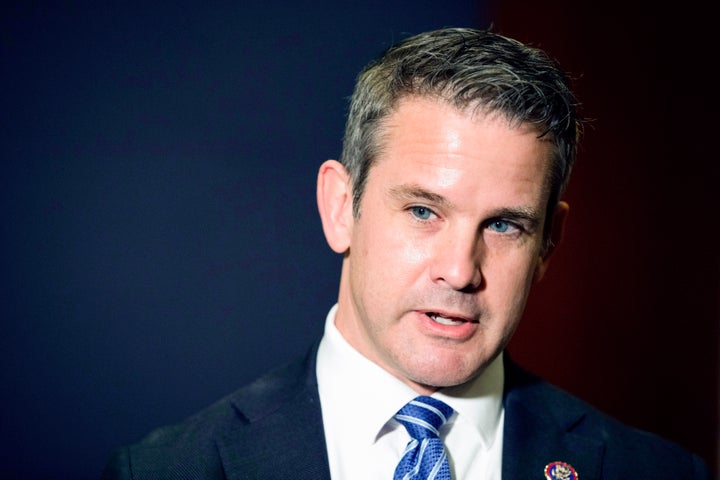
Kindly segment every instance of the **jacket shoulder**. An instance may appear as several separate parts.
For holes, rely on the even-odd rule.
[[[529,416],[542,412],[550,429],[556,428],[578,438],[597,443],[602,451],[602,478],[615,479],[634,478],[673,479],[710,479],[706,463],[697,455],[675,442],[655,434],[624,423],[600,410],[574,395],[549,383],[509,362],[506,374],[505,406],[515,411],[522,411]]]
[[[176,424],[162,426],[150,432],[137,443],[122,447],[114,451],[103,474],[102,479],[151,479],[201,478],[206,479],[223,478],[222,443],[231,436],[240,441],[249,424],[271,414],[303,389],[299,386],[307,376],[307,357],[304,361],[298,360],[273,370]]]

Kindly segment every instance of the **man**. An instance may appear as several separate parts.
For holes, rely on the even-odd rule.
[[[318,174],[317,201],[325,236],[332,250],[343,255],[338,301],[328,314],[323,338],[304,360],[274,371],[180,424],[158,429],[138,444],[119,450],[105,471],[105,478],[368,479],[411,478],[555,479],[708,478],[705,463],[673,443],[619,424],[569,395],[525,373],[503,353],[521,317],[532,283],[541,279],[561,235],[569,206],[560,199],[575,157],[580,120],[566,76],[544,53],[493,33],[467,29],[443,29],[411,37],[393,47],[361,73],[351,103],[341,161],[323,162]]]

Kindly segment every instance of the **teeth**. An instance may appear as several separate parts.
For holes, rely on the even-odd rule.
[[[463,323],[463,322],[444,317],[434,313],[431,313],[427,315],[436,322],[443,325],[450,325],[448,326],[459,325]]]

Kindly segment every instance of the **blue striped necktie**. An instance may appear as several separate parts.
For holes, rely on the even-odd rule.
[[[442,401],[426,396],[419,396],[400,409],[394,418],[404,426],[412,438],[408,444],[403,455],[395,471],[394,480],[451,480],[451,476],[448,459],[438,432],[440,428],[453,413],[453,409]]]

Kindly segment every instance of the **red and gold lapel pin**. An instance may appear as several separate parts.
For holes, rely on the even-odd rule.
[[[578,475],[575,469],[570,464],[563,462],[556,461],[550,463],[545,467],[544,472],[546,480],[578,480]]]

